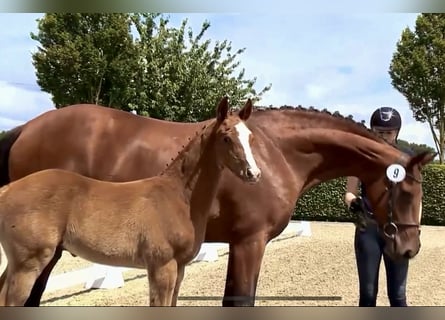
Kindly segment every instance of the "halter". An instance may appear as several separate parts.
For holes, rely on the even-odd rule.
[[[387,178],[389,182],[390,186],[385,190],[389,193],[388,210],[388,220],[383,226],[382,230],[385,236],[393,240],[398,232],[398,226],[413,227],[420,227],[420,223],[407,223],[395,222],[393,219],[393,204],[394,200],[393,193],[393,189],[396,184],[397,183],[392,181]],[[422,180],[418,179],[411,174],[406,173],[406,177],[410,178],[417,183],[421,184]]]

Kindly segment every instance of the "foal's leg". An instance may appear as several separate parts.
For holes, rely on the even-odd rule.
[[[8,268],[8,266],[6,266],[6,267],[2,274],[0,278],[0,292],[3,287],[6,279]]]
[[[227,273],[225,291],[223,301],[223,306],[254,306],[257,283],[266,244],[263,236],[257,236],[241,243],[230,244],[229,256]]]
[[[6,289],[5,282],[7,277],[8,267],[7,265],[6,267],[2,274],[0,278],[0,306],[4,306],[6,303]]]
[[[35,282],[30,295],[27,300],[25,304],[26,307],[38,307],[40,304],[41,298],[43,294],[47,284],[50,274],[60,258],[62,257],[63,248],[59,246],[56,249],[54,256],[44,269]]]
[[[5,269],[2,274],[0,278],[0,292],[5,282],[7,270],[8,268],[8,264],[6,260],[6,265]],[[2,246],[0,246],[0,262],[2,258],[4,259],[6,255],[4,251]]]
[[[8,272],[3,290],[5,295],[5,305],[12,306],[24,306],[25,303],[31,291],[35,281],[54,255],[54,250],[47,249],[42,251],[39,255],[19,261],[8,263]],[[29,254],[27,251],[25,254]]]
[[[160,265],[150,266],[148,268],[149,292],[150,302],[150,306],[171,306],[173,293],[175,286],[177,277],[178,267],[176,260],[172,259],[163,265],[159,266]]]
[[[177,271],[177,277],[175,287],[173,293],[172,301],[171,306],[176,306],[180,288],[182,282],[184,277],[185,268],[185,264],[178,264]]]

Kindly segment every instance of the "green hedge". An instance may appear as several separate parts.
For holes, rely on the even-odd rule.
[[[346,178],[339,178],[322,183],[312,188],[298,200],[296,208],[292,219],[297,220],[325,221],[348,222],[353,222],[353,216],[347,210],[343,200],[346,186]],[[445,165],[432,164],[425,167],[422,173],[424,181],[423,186],[424,199],[423,200],[423,209],[422,224],[427,225],[445,225]]]

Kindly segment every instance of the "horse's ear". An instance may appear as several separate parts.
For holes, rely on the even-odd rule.
[[[436,156],[437,156],[437,152],[424,151],[412,157],[408,165],[408,167],[411,167],[415,165],[419,165],[422,167],[423,167],[433,161]]]
[[[220,122],[226,119],[228,114],[229,108],[228,100],[228,96],[224,96],[219,103],[217,107],[216,117],[218,122]]]
[[[252,112],[253,107],[251,99],[249,98],[246,102],[244,106],[239,112],[238,114],[241,120],[246,121],[250,116]]]

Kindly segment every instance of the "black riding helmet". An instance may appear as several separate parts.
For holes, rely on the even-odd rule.
[[[370,126],[373,127],[384,128],[388,130],[400,130],[401,126],[401,117],[399,113],[396,109],[389,107],[380,107],[374,111],[371,117],[370,122]]]
[[[381,130],[397,130],[396,141],[397,141],[398,136],[401,126],[401,117],[399,113],[396,109],[389,107],[381,107],[376,109],[371,116],[370,123],[371,128],[377,128]]]

